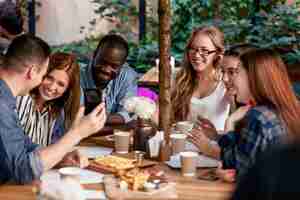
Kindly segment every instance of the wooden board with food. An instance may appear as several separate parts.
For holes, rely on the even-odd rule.
[[[176,188],[176,184],[173,182],[169,182],[165,176],[163,171],[156,170],[155,168],[143,169],[137,168],[127,170],[123,170],[119,171],[116,175],[107,175],[103,178],[105,189],[106,194],[109,199],[151,199],[155,198],[164,199],[176,199],[177,197]]]
[[[157,162],[144,159],[141,163],[137,163],[137,160],[133,158],[129,155],[108,155],[104,156],[100,156],[95,159],[90,161],[90,166],[89,164],[88,169],[100,172],[116,173],[121,170],[126,170],[131,169],[136,167],[141,168],[152,166],[156,164],[157,164]]]

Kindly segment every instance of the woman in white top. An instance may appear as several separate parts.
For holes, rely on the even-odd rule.
[[[30,95],[17,97],[17,111],[22,126],[25,132],[32,140],[34,142],[43,146],[46,146],[54,142],[62,136],[65,130],[69,128],[75,117],[80,105],[80,97],[79,66],[76,61],[76,57],[70,54],[62,53],[54,53],[50,58],[48,71],[41,84],[32,91]]]
[[[172,94],[172,101],[173,121],[182,121],[186,120],[197,121],[197,117],[205,118],[211,121],[219,131],[224,129],[225,121],[229,114],[230,104],[230,99],[225,95],[226,91],[225,87],[221,79],[221,73],[219,65],[223,57],[224,49],[224,35],[218,28],[211,26],[205,26],[194,30],[186,46],[181,69],[176,76],[175,82]]]

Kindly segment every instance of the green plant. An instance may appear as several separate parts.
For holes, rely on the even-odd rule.
[[[248,41],[260,47],[265,48],[274,48],[279,50],[283,54],[283,58],[289,63],[294,63],[300,61],[299,53],[300,41],[300,14],[299,7],[297,7],[297,4],[291,5],[279,4],[270,8],[269,13],[263,12],[257,13],[256,17],[258,18],[256,25],[249,29],[249,33],[246,37],[246,41]]]
[[[84,63],[88,63],[89,59],[89,58],[93,52],[96,48],[101,36],[99,37],[93,37],[87,38],[84,40],[78,42],[74,42],[57,46],[53,46],[52,48],[52,52],[57,52],[57,51],[69,53],[73,53],[77,55],[79,61]]]
[[[136,33],[132,30],[132,26],[135,26],[138,19],[138,11],[136,5],[130,0],[93,0],[93,2],[98,4],[97,8],[95,9],[95,13],[102,17],[112,22],[117,26],[110,32],[115,32],[120,33],[125,36],[129,43],[130,51],[128,59],[129,63],[139,72],[144,72],[151,68],[154,61],[158,54],[158,43],[157,45],[158,37],[158,18],[156,10],[153,7],[151,3],[147,2],[147,8],[146,12],[147,18],[146,22],[147,30],[145,37],[142,41],[138,41],[138,33]],[[96,19],[91,22],[94,23]]]
[[[287,63],[295,63],[300,61],[299,52],[299,40],[300,20],[299,0],[291,5],[286,5],[284,0],[272,0],[274,1],[264,0],[261,1],[261,8],[259,12],[255,13],[254,5],[252,0],[241,0],[221,1],[217,11],[214,1],[206,0],[197,0],[199,1],[187,0],[183,1],[177,0],[172,0],[173,11],[172,38],[172,52],[176,58],[180,59],[187,40],[194,27],[210,24],[214,24],[221,28],[225,35],[225,41],[228,46],[239,43],[251,43],[260,47],[266,47],[279,49]],[[219,12],[217,16],[215,12]]]
[[[172,0],[172,44],[171,53],[177,60],[181,60],[186,42],[193,29],[199,26],[211,24],[216,25],[224,32],[226,45],[228,47],[235,44],[242,43],[251,43],[261,47],[269,47],[279,49],[287,63],[296,63],[300,61],[300,54],[299,47],[300,13],[299,4],[300,0],[296,0],[294,4],[290,5],[286,5],[284,0],[260,0],[260,11],[256,14],[253,0],[230,0],[226,1],[220,0]],[[132,26],[136,24],[138,13],[136,5],[133,4],[132,0],[92,0],[99,5],[95,11],[98,15],[112,21],[117,26],[112,32],[118,32],[125,36],[129,42],[130,48],[129,61],[139,72],[144,72],[153,66],[155,58],[158,56],[158,21],[157,8],[147,1],[147,14],[146,35],[144,40],[138,42],[136,33],[132,30]],[[73,47],[73,44],[66,49],[72,49],[81,51],[81,48]],[[90,45],[87,47],[83,46],[83,51],[89,51]],[[92,24],[96,21],[91,21]]]
[[[172,0],[172,9],[173,13],[172,20],[172,46],[173,44],[172,52],[178,60],[180,59],[187,40],[194,28],[200,26],[214,24],[221,28],[225,33],[227,43],[236,42],[243,42],[243,37],[242,37],[245,27],[248,27],[249,23],[248,17],[251,13],[253,9],[252,6],[252,0],[241,0],[221,1],[217,2],[219,5],[218,9],[217,9],[214,1],[208,0],[200,0],[196,1],[190,0],[183,1],[177,0]]]

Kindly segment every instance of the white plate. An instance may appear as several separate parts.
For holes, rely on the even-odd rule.
[[[218,165],[219,161],[212,158],[210,158],[206,156],[202,155],[198,155],[198,163],[197,167],[203,167],[201,168],[207,167],[211,168],[212,167],[218,167]],[[170,161],[166,161],[165,163],[169,166],[173,168],[181,168],[180,156],[181,155],[177,154],[173,156],[172,155]]]
[[[104,174],[103,174],[96,172],[85,169],[80,169],[79,167],[80,171],[80,183],[82,184],[86,184],[101,183],[103,182],[103,178]]]
[[[78,149],[81,154],[88,157],[89,158],[95,158],[102,155],[110,155],[112,153],[113,149],[111,148],[102,147],[88,146],[77,146],[76,149]]]
[[[198,148],[191,142],[187,140],[185,143],[185,151],[189,151],[200,152],[199,149],[200,148]],[[213,145],[218,143],[217,142],[212,140],[209,142]]]
[[[90,190],[84,190],[83,193],[84,199],[94,199],[105,200],[107,199],[104,191]]]
[[[79,178],[80,184],[86,184],[101,183],[103,182],[103,178],[104,174],[100,173],[85,169],[78,168],[79,172]],[[58,170],[50,170],[42,175],[41,180],[46,181],[59,181],[60,177]]]

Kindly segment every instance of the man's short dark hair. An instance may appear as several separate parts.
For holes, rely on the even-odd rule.
[[[23,71],[24,67],[26,67],[26,65],[34,64],[39,65],[43,64],[49,57],[51,52],[49,46],[46,42],[39,38],[35,36],[28,34],[24,34],[15,38],[9,46],[6,53],[4,57],[4,61],[3,66],[4,68],[11,69],[19,71]]]
[[[8,0],[6,0],[0,3],[0,26],[6,30],[9,33],[13,35],[17,35],[23,32],[23,19],[22,19],[20,10],[16,5],[16,4]]]
[[[125,52],[125,58],[128,56],[129,50],[128,44],[126,40],[121,36],[117,34],[109,34],[105,36],[99,41],[99,42],[94,54],[94,59],[101,49],[105,46],[106,47],[119,49]]]

